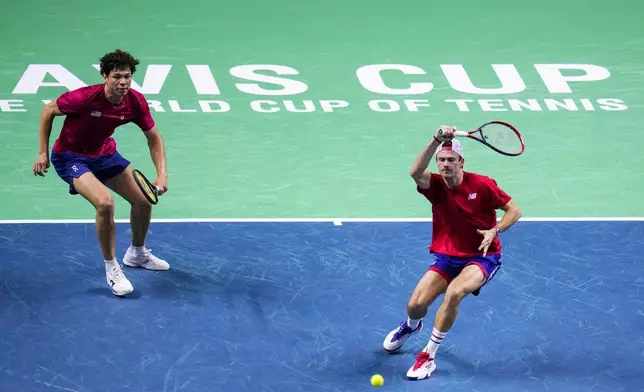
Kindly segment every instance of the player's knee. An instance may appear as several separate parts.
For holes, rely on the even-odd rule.
[[[111,195],[107,195],[100,198],[96,203],[96,209],[98,214],[107,216],[109,215],[113,215],[114,209],[114,200]]]
[[[448,306],[457,307],[462,300],[467,294],[467,291],[462,287],[457,286],[453,287],[450,286],[447,290],[445,296],[445,304]]]
[[[423,312],[428,307],[420,298],[416,297],[412,297],[409,301],[407,307],[408,313],[411,314],[415,314],[421,312]]]
[[[431,303],[436,297],[428,293],[422,292],[418,292],[413,294],[410,298],[408,302],[407,308],[409,313],[412,314],[421,313],[427,310],[427,309]]]

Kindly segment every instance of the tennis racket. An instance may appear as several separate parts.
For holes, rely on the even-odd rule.
[[[526,148],[522,137],[519,131],[513,126],[505,122],[499,121],[491,121],[484,124],[475,130],[469,131],[456,130],[455,135],[459,137],[466,137],[477,141],[485,145],[500,154],[508,156],[517,156],[522,154]],[[444,132],[440,129],[439,136]]]
[[[151,183],[149,181],[143,174],[142,172],[135,168],[132,172],[135,181],[138,186],[141,190],[143,194],[150,203],[154,205],[158,204],[158,196],[159,188]]]

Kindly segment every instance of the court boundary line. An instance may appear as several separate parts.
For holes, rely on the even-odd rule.
[[[157,218],[153,218],[150,223],[331,223],[340,227],[343,223],[426,223],[432,222],[432,218]],[[519,222],[644,222],[644,217],[527,217],[519,219]],[[13,220],[0,220],[0,225],[17,224],[82,224],[95,223],[95,219],[15,219]],[[115,219],[115,223],[129,223],[129,218],[124,219]]]

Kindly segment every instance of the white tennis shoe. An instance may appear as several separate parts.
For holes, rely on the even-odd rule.
[[[125,276],[122,271],[121,267],[118,263],[114,263],[114,265],[107,268],[106,271],[106,278],[107,282],[111,289],[114,295],[119,296],[125,296],[133,291],[133,287],[131,283]]]
[[[123,259],[123,264],[129,267],[138,268],[136,267],[143,268],[150,270],[161,271],[170,269],[169,263],[153,255],[150,249],[143,247],[143,251],[137,252],[133,247],[129,247]]]

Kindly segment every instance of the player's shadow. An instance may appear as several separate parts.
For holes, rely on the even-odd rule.
[[[109,288],[106,283],[103,287],[94,287],[84,290],[84,294],[92,297],[99,296],[110,298],[120,299],[125,300],[130,299],[128,300],[133,300],[142,298],[142,293],[135,287],[134,291],[124,296],[116,296]]]
[[[145,295],[160,297],[175,301],[184,301],[189,304],[199,306],[215,306],[219,303],[232,311],[239,308],[239,302],[245,302],[253,312],[260,323],[265,319],[264,309],[267,302],[276,299],[279,288],[271,279],[262,279],[240,273],[239,268],[235,268],[235,260],[229,260],[217,268],[195,268],[194,263],[179,267],[173,266],[170,270],[156,272],[154,276],[146,279]]]

